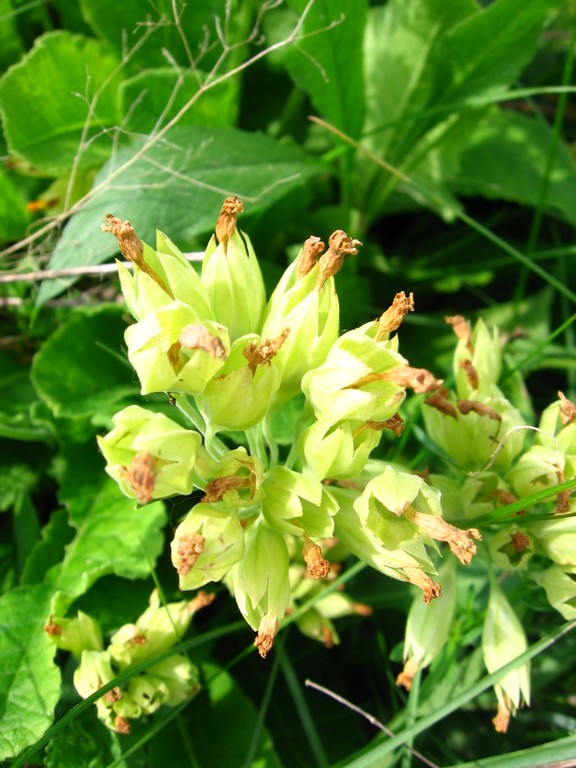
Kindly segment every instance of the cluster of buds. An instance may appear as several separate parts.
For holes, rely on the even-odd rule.
[[[526,651],[526,640],[521,623],[493,576],[496,571],[505,579],[506,573],[513,571],[544,588],[549,603],[567,619],[576,618],[576,558],[574,552],[576,502],[568,490],[560,490],[548,503],[540,504],[532,511],[522,509],[511,516],[502,515],[502,506],[527,500],[538,492],[560,485],[576,475],[576,407],[559,391],[557,400],[544,410],[537,428],[530,425],[498,386],[502,368],[502,353],[497,331],[489,332],[482,320],[472,329],[463,317],[446,318],[458,338],[454,359],[455,392],[442,387],[424,401],[423,414],[428,433],[449,459],[446,474],[432,474],[429,478],[431,485],[442,493],[443,514],[447,520],[457,522],[481,520],[489,554],[491,588],[482,637],[482,648],[486,665],[492,673]],[[498,731],[506,731],[510,718],[522,703],[530,702],[529,668],[524,664],[497,683],[498,713],[493,723]],[[419,646],[412,639],[407,648]]]
[[[82,698],[87,698],[115,679],[119,674],[145,662],[150,662],[145,671],[131,676],[127,683],[113,687],[96,700],[97,716],[110,729],[123,734],[131,733],[131,721],[154,713],[161,705],[175,706],[194,695],[199,689],[199,671],[185,655],[175,653],[156,662],[155,658],[164,654],[181,641],[195,613],[212,601],[213,596],[200,592],[193,600],[161,605],[157,593],[153,592],[149,606],[134,623],[124,625],[113,634],[108,645],[104,646],[101,629],[96,621],[81,611],[73,618],[51,618],[43,629],[58,648],[69,651],[78,659],[79,663],[74,674],[74,686]]]
[[[319,237],[310,236],[267,300],[263,279],[249,236],[237,229],[236,220],[244,205],[236,197],[225,200],[199,274],[164,234],[158,232],[156,250],[140,242],[131,225],[109,215],[103,228],[116,236],[123,255],[133,263],[133,273],[119,265],[122,290],[135,322],[126,329],[127,354],[140,380],[142,394],[165,392],[179,411],[178,421],[133,405],[115,416],[113,431],[98,440],[109,471],[125,494],[142,503],[199,489],[204,495],[177,525],[171,545],[171,558],[183,591],[222,581],[233,595],[242,615],[256,633],[255,645],[263,658],[269,652],[285,615],[295,612],[302,631],[330,646],[339,640],[332,619],[369,610],[330,588],[338,568],[331,558],[335,543],[382,573],[419,587],[424,608],[442,592],[432,555],[443,542],[464,566],[473,558],[481,533],[473,527],[462,530],[444,519],[439,491],[414,473],[371,457],[386,431],[399,437],[405,424],[398,412],[409,389],[433,399],[444,397],[442,385],[428,370],[411,367],[400,353],[397,331],[406,315],[414,310],[413,296],[400,292],[379,318],[341,334],[335,277],[345,258],[355,256],[361,243],[341,230],[333,232],[326,247]],[[483,394],[500,420],[486,439],[487,446],[518,419],[499,403],[503,399],[492,381]],[[289,453],[275,440],[278,417],[293,424]],[[473,409],[460,420],[486,418]],[[314,596],[314,609],[304,610],[303,600]],[[463,382],[470,403],[473,397]]]

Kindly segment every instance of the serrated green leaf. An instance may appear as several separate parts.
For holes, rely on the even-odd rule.
[[[444,169],[444,174],[453,189],[463,195],[482,195],[487,198],[508,200],[526,205],[535,206],[539,204],[543,181],[546,171],[550,146],[553,139],[550,129],[540,121],[512,111],[493,109],[487,119],[481,121],[462,151],[455,153],[456,146],[445,142],[432,161]],[[576,225],[576,170],[569,152],[560,141],[556,148],[555,161],[549,174],[545,204],[548,210],[559,215],[566,221]]]
[[[156,128],[161,115],[163,125],[173,118],[199,91],[198,75],[194,70],[179,74],[173,69],[163,68],[145,70],[123,82],[119,90],[123,111],[126,115],[124,126],[126,130],[144,134],[152,132]],[[202,125],[210,127],[223,127],[232,125],[237,114],[239,83],[234,79],[227,79],[218,86],[208,89],[198,97],[195,103],[180,119],[179,125]]]
[[[68,522],[68,516],[65,510],[57,510],[52,513],[48,522],[41,531],[40,537],[33,547],[27,560],[20,579],[21,584],[32,584],[42,582],[48,570],[59,563],[64,554],[64,548],[70,542],[74,533]]]
[[[119,125],[121,118],[117,96],[118,76],[112,76],[118,65],[117,59],[97,41],[63,31],[46,33],[36,40],[32,49],[21,61],[10,68],[0,80],[0,111],[10,152],[31,164],[38,175],[56,176],[68,173],[76,156],[80,153],[79,166],[100,166],[108,158],[113,141],[104,131]],[[95,139],[96,134],[102,134],[101,138]]]
[[[95,188],[104,185],[101,191],[69,221],[50,261],[50,268],[99,264],[117,252],[117,244],[112,236],[99,230],[106,213],[110,212],[123,219],[129,219],[142,240],[154,244],[156,228],[165,232],[180,246],[195,236],[213,230],[223,200],[227,195],[236,194],[245,201],[247,212],[254,213],[261,211],[323,169],[293,144],[273,140],[261,134],[249,133],[230,128],[210,128],[195,126],[182,126],[174,129],[141,158],[131,163],[147,139],[141,138],[122,150],[104,167],[95,180]],[[42,283],[37,302],[42,303],[61,292],[71,281],[66,279]],[[132,164],[106,185],[106,180],[127,162]]]
[[[52,590],[45,586],[33,586],[16,589],[0,598],[0,761],[15,756],[38,739],[51,724],[55,707],[60,693],[60,673],[53,663],[55,645],[49,642],[42,630],[48,615]]]
[[[62,593],[58,602],[58,613],[64,612],[72,600],[85,593],[96,580],[103,576],[112,574],[129,579],[145,578],[149,574],[163,546],[162,529],[166,522],[166,515],[163,504],[159,501],[140,508],[133,500],[121,495],[116,484],[106,477],[94,495],[89,509],[81,498],[79,509],[75,509],[74,500],[69,501],[70,522],[76,529],[76,534],[67,547],[63,560],[48,572],[46,580],[55,591]]]
[[[55,331],[42,346],[34,358],[31,375],[32,380],[39,394],[57,417],[75,418],[90,416],[98,412],[113,413],[117,402],[135,391],[130,367],[115,355],[122,354],[121,349],[123,334],[126,324],[122,314],[122,308],[108,305],[89,312],[82,311],[72,314],[67,322]]]
[[[98,719],[96,713],[96,708],[92,707],[71,721],[51,739],[46,748],[45,768],[103,768],[112,762],[114,754],[113,744],[115,737]]]
[[[405,130],[400,123],[406,114],[416,114],[428,105],[435,74],[429,63],[434,48],[452,26],[477,11],[477,4],[472,0],[448,0],[440,3],[433,0],[417,0],[407,3],[402,0],[392,0],[385,7],[370,8],[365,35],[365,74],[367,109],[366,129],[370,132],[390,124],[391,128],[384,134],[378,133],[373,142],[373,146],[381,148],[383,156],[389,161],[395,161],[390,148],[397,131]]]
[[[310,9],[303,27],[303,38],[286,52],[286,63],[293,79],[310,97],[314,106],[321,116],[352,137],[358,137],[362,129],[364,117],[363,48],[362,43],[367,11],[367,0],[317,0]],[[290,5],[300,16],[306,4],[301,0],[290,0]]]
[[[16,22],[17,18],[12,0],[0,0],[0,66],[4,69],[18,59],[23,51],[23,45]]]
[[[435,49],[431,61],[434,72],[434,88],[430,98],[432,102],[436,99],[465,102],[479,95],[497,91],[512,84],[534,54],[551,9],[557,7],[557,0],[532,0],[528,3],[520,3],[516,0],[496,0],[453,27]]]

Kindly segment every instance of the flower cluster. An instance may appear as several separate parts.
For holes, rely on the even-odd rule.
[[[200,592],[193,600],[161,605],[157,593],[151,595],[149,607],[134,623],[124,625],[113,634],[108,645],[104,647],[101,629],[96,621],[81,611],[73,618],[51,618],[44,630],[59,648],[70,651],[79,661],[74,677],[74,685],[82,698],[87,698],[112,681],[121,673],[145,662],[151,661],[144,672],[130,676],[125,685],[116,685],[96,700],[98,717],[109,728],[119,733],[130,733],[130,721],[153,713],[162,705],[175,706],[193,695],[200,688],[198,670],[185,655],[175,653],[157,661],[153,661],[180,642],[190,623],[195,612],[211,602],[212,597]]]
[[[576,407],[562,395],[543,412],[538,429],[529,424],[522,398],[511,399],[502,383],[503,360],[499,336],[480,320],[472,330],[463,317],[446,318],[456,335],[452,391],[426,370],[411,367],[399,351],[398,329],[414,305],[412,294],[398,293],[380,317],[341,334],[335,276],[345,258],[355,255],[361,243],[339,229],[330,236],[327,248],[318,236],[308,238],[267,299],[261,271],[248,236],[237,229],[236,220],[243,207],[237,198],[226,199],[199,274],[164,234],[158,232],[156,250],[140,242],[130,224],[109,216],[104,227],[117,237],[123,255],[133,263],[133,273],[119,265],[123,293],[135,322],[126,329],[127,354],[140,380],[142,394],[165,392],[179,412],[174,419],[133,405],[115,416],[113,430],[98,440],[109,471],[125,494],[142,503],[199,489],[203,496],[178,523],[171,544],[171,557],[182,591],[221,581],[233,596],[244,619],[256,632],[255,646],[265,658],[285,616],[292,612],[301,631],[329,646],[339,641],[333,618],[370,610],[331,588],[342,557],[351,554],[387,576],[413,584],[421,591],[408,616],[405,667],[397,681],[409,689],[416,671],[430,664],[446,643],[457,616],[457,572],[474,558],[482,530],[491,589],[484,608],[483,651],[487,669],[494,672],[526,649],[524,630],[506,594],[505,573],[524,574],[545,591],[550,604],[567,618],[575,617],[576,579],[574,503],[564,490],[537,514],[501,515],[502,507],[573,478],[576,470]],[[426,433],[448,465],[443,474],[417,474],[373,455],[384,434],[400,436],[405,425],[399,411],[409,389],[421,395]],[[528,666],[522,665],[495,686],[499,704],[495,727],[505,731],[510,716],[530,695]],[[443,542],[450,551],[438,574],[436,566]],[[286,423],[293,431],[286,440]]]
[[[495,572],[503,579],[508,572],[544,588],[549,603],[567,619],[576,618],[575,500],[568,490],[561,490],[529,512],[517,506],[540,491],[551,489],[576,476],[576,407],[559,391],[557,400],[544,410],[538,426],[534,428],[519,410],[528,411],[526,399],[518,396],[519,407],[515,407],[498,386],[503,368],[501,345],[497,331],[490,332],[481,320],[472,330],[465,319],[459,316],[447,318],[457,337],[454,365],[455,392],[442,387],[425,399],[423,415],[428,434],[441,449],[447,460],[446,473],[429,475],[430,486],[441,492],[443,513],[447,520],[459,524],[481,523],[489,555],[485,561],[490,567],[490,596],[486,607],[482,646],[487,670],[492,673],[524,652],[527,647],[524,629],[509,601],[495,579]],[[529,667],[522,665],[497,683],[498,711],[493,723],[498,731],[506,731],[510,719],[522,702],[530,702]],[[410,681],[416,668],[429,664],[435,654],[419,650],[409,658],[400,682]],[[420,628],[418,641],[412,639],[409,618],[406,651],[420,647],[431,627],[423,628],[419,608],[414,606],[415,621]],[[503,514],[503,507],[516,503],[516,511],[509,515]],[[522,393],[522,388],[509,381],[509,390]],[[444,617],[442,624],[445,631],[452,621]]]
[[[414,310],[413,297],[400,292],[380,318],[340,335],[338,298],[334,278],[347,255],[355,255],[361,243],[339,229],[330,236],[327,249],[319,237],[310,236],[267,300],[261,271],[248,236],[235,225],[244,205],[235,197],[226,199],[204,257],[200,276],[165,234],[158,233],[156,250],[142,243],[129,223],[108,216],[103,228],[116,236],[123,255],[133,263],[133,273],[119,265],[122,290],[135,322],[126,329],[127,354],[140,380],[142,394],[165,391],[188,420],[185,427],[166,416],[133,405],[115,416],[115,429],[98,440],[110,474],[124,492],[140,503],[200,488],[205,494],[177,526],[170,549],[181,590],[195,589],[222,579],[234,596],[244,618],[257,633],[255,644],[265,657],[286,612],[294,610],[295,595],[308,593],[310,583],[330,584],[331,564],[321,551],[335,536],[351,552],[383,573],[421,587],[426,604],[441,593],[430,554],[441,540],[466,564],[475,552],[476,528],[462,531],[442,519],[439,493],[414,474],[369,458],[387,430],[399,436],[404,424],[398,412],[408,390],[434,394],[441,385],[427,370],[411,368],[399,351],[397,331],[405,315]],[[330,594],[299,620],[307,633],[331,643],[337,638],[329,617],[357,609],[345,597],[329,609]],[[303,404],[294,425],[291,452],[281,459],[274,433],[274,418],[298,397]]]

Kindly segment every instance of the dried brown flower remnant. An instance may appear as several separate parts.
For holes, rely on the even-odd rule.
[[[202,498],[201,503],[211,503],[222,499],[225,493],[231,490],[236,490],[242,488],[249,488],[253,486],[253,482],[251,477],[242,477],[238,475],[223,476],[225,477],[216,478],[207,484],[205,490],[205,496]]]
[[[131,645],[143,646],[147,645],[148,641],[144,633],[140,632],[133,636],[130,640]]]
[[[320,290],[328,278],[334,275],[340,270],[345,255],[355,255],[358,253],[357,246],[363,245],[360,241],[349,237],[343,230],[337,230],[329,237],[329,249],[319,258],[318,287]]]
[[[517,552],[522,552],[526,549],[531,545],[530,539],[524,532],[517,531],[511,535],[511,543],[514,548]]]
[[[114,728],[118,733],[126,735],[130,734],[131,728],[129,721],[123,716],[117,715],[114,721]]]
[[[180,333],[178,341],[181,347],[188,349],[199,349],[207,352],[212,357],[216,359],[226,359],[227,355],[226,349],[220,338],[212,334],[206,326],[201,323],[193,323],[184,327]]]
[[[279,623],[277,619],[269,614],[266,614],[260,622],[258,634],[254,642],[254,644],[262,658],[265,658],[268,652],[272,649],[275,637],[278,631]]]
[[[465,359],[460,362],[460,368],[465,371],[469,386],[474,390],[478,388],[479,382],[479,378],[478,373],[471,360]]]
[[[566,426],[576,420],[576,405],[566,398],[562,392],[558,390],[558,396],[560,400],[560,419],[563,426]]]
[[[405,690],[410,691],[412,687],[413,680],[419,668],[419,659],[415,656],[411,656],[406,662],[402,671],[397,677],[396,682],[397,686],[403,686]]]
[[[426,369],[420,368],[414,368],[410,366],[400,365],[381,375],[382,379],[390,381],[397,385],[413,389],[418,394],[431,392],[440,388],[442,384],[442,380],[436,379],[432,373]]]
[[[425,404],[436,409],[445,415],[453,418],[457,420],[458,418],[456,407],[448,400],[449,394],[446,388],[442,387],[439,391],[433,394],[424,401]]]
[[[497,715],[492,720],[496,733],[507,733],[511,715],[511,704],[507,695],[505,693],[506,703],[505,705],[498,701],[498,708]]]
[[[47,625],[43,626],[43,631],[49,635],[54,637],[62,635],[62,627],[54,622],[50,615]]]
[[[296,260],[296,273],[299,280],[306,275],[313,269],[317,262],[318,257],[325,251],[325,243],[317,236],[310,236],[305,242],[301,251]]]
[[[482,539],[480,532],[474,528],[464,530],[457,528],[438,516],[418,512],[411,507],[407,507],[403,512],[404,516],[426,531],[432,539],[448,543],[451,551],[464,565],[468,565],[471,561],[477,550],[474,540],[478,541]]]
[[[304,539],[303,556],[307,566],[308,575],[315,579],[326,578],[330,571],[330,562],[324,558],[320,547],[312,541],[306,533],[304,533]]]
[[[497,411],[483,403],[476,401],[459,399],[457,403],[458,409],[463,416],[473,412],[481,416],[486,416],[497,421],[501,421],[501,416]]]
[[[392,304],[381,316],[378,322],[379,327],[376,336],[376,341],[382,340],[398,329],[404,318],[410,311],[414,311],[414,307],[413,292],[407,296],[403,291],[396,294]]]
[[[404,429],[405,423],[397,412],[395,415],[383,421],[377,421],[369,420],[355,429],[352,436],[357,437],[360,433],[366,429],[370,429],[378,431],[390,430],[399,437]]]
[[[208,593],[202,590],[200,590],[197,594],[188,604],[187,608],[190,613],[193,614],[202,609],[210,605],[214,600],[216,596],[215,593]]]
[[[174,295],[171,289],[159,275],[148,265],[143,256],[144,250],[144,245],[137,235],[134,229],[129,221],[122,221],[111,214],[106,214],[105,221],[101,226],[102,231],[111,233],[116,237],[122,254],[126,260],[131,261],[143,272],[149,275],[165,293],[174,299]]]
[[[429,604],[432,600],[441,596],[441,588],[440,584],[434,582],[421,568],[404,566],[402,570],[406,576],[409,582],[422,589],[423,595],[423,600],[425,604]]]
[[[555,510],[557,514],[565,514],[570,511],[570,498],[572,493],[571,489],[566,489],[560,492],[559,492],[556,498],[556,508]],[[559,484],[560,484],[565,482],[565,474],[563,469],[556,464],[556,476]]]
[[[444,320],[447,324],[451,325],[454,333],[459,340],[465,340],[470,350],[472,349],[471,342],[471,332],[469,323],[463,316],[459,315],[453,316],[445,316]]]
[[[156,458],[147,452],[140,452],[134,456],[129,467],[126,471],[126,477],[135,495],[136,500],[141,504],[148,504],[152,500],[155,483],[155,476]]]
[[[118,685],[110,690],[105,694],[104,693],[103,699],[109,703],[112,704],[122,699],[123,695],[121,690]]]
[[[259,343],[255,342],[250,342],[242,352],[248,363],[253,376],[255,375],[257,367],[264,364],[270,364],[280,348],[290,333],[289,327],[283,329],[277,337],[271,339],[267,338]]]
[[[216,238],[223,246],[225,254],[227,251],[227,245],[230,239],[233,235],[236,229],[237,215],[244,210],[244,203],[236,196],[232,196],[225,199],[220,212],[215,229]]]
[[[201,534],[195,533],[191,535],[183,535],[178,538],[178,542],[175,560],[174,564],[179,575],[187,575],[195,564],[198,557],[204,551],[205,537]]]

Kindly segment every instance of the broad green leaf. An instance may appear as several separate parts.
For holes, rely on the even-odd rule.
[[[10,152],[31,164],[33,172],[40,175],[55,176],[68,173],[76,156],[80,153],[79,166],[100,166],[109,156],[112,145],[112,138],[106,135],[106,130],[119,125],[121,118],[117,98],[118,76],[113,75],[119,61],[98,41],[62,31],[45,34],[36,40],[32,49],[21,61],[10,68],[0,80],[0,111]]]
[[[20,189],[14,182],[13,175],[0,166],[0,243],[5,243],[17,240],[23,237],[31,217],[26,208],[26,200]]]
[[[224,197],[236,193],[246,204],[247,213],[255,213],[267,208],[284,195],[301,185],[323,168],[306,157],[300,149],[291,143],[275,141],[261,134],[243,132],[232,128],[211,128],[196,126],[182,126],[174,129],[162,140],[138,157],[145,144],[146,138],[135,139],[131,145],[120,150],[98,175],[94,183],[99,192],[69,221],[50,261],[50,268],[99,264],[117,253],[117,244],[113,236],[99,231],[105,215],[108,211],[123,219],[129,219],[142,240],[155,244],[155,230],[160,229],[181,247],[195,236],[213,230]],[[37,302],[42,303],[61,292],[72,281],[56,280],[41,286]]]
[[[218,16],[224,21],[225,9],[225,0],[207,0],[183,5],[167,0],[157,0],[153,3],[118,2],[114,0],[81,0],[80,7],[85,20],[99,37],[106,41],[117,56],[123,56],[128,48],[130,64],[139,68],[166,66],[165,50],[181,66],[188,67],[192,63],[181,39],[186,39],[187,47],[193,57],[198,57],[208,33],[211,43],[215,43],[214,17]],[[217,41],[211,60],[221,52],[221,46]],[[205,66],[207,62],[205,54],[199,64]],[[179,11],[179,18],[175,20],[174,7]]]
[[[393,0],[384,7],[370,8],[365,35],[365,71],[367,118],[365,127],[367,131],[381,131],[383,126],[391,125],[386,134],[378,133],[372,142],[374,147],[380,147],[385,158],[392,163],[395,159],[389,149],[396,131],[407,130],[400,122],[405,115],[414,115],[427,106],[433,85],[435,74],[429,63],[434,48],[452,26],[474,13],[478,7],[474,0],[413,0],[409,3],[399,0]]]
[[[322,117],[350,136],[359,137],[364,118],[363,51],[362,42],[367,11],[367,0],[316,0],[305,20],[302,37],[297,44],[289,48],[286,54],[286,63],[293,79],[310,97],[315,108]],[[300,16],[306,4],[303,0],[290,0],[290,5]]]
[[[55,647],[47,638],[42,630],[48,616],[52,591],[49,587],[38,585],[16,589],[0,597],[0,761],[15,756],[38,739],[51,724],[55,707],[60,694],[60,673],[53,663]]]
[[[122,496],[116,483],[102,475],[103,479],[88,509],[82,500],[79,511],[75,510],[73,499],[69,503],[70,522],[76,529],[76,534],[67,547],[62,561],[48,572],[46,579],[54,591],[62,593],[57,603],[59,613],[65,610],[72,600],[81,595],[100,577],[111,574],[129,579],[144,578],[149,574],[163,546],[162,528],[167,521],[163,503],[156,502],[140,508],[133,500]]]
[[[0,0],[0,67],[4,69],[11,64],[18,60],[23,50],[23,45],[16,22],[17,18],[12,0]]]
[[[98,412],[111,413],[119,400],[136,391],[129,366],[120,359],[123,334],[126,324],[122,314],[122,308],[108,305],[89,312],[82,311],[71,314],[67,322],[58,329],[44,343],[34,358],[31,377],[38,392],[56,416],[71,418],[93,415]]]
[[[143,134],[149,133],[168,122],[196,95],[199,89],[198,74],[194,71],[187,71],[180,76],[172,69],[164,68],[146,70],[124,81],[119,89],[123,112],[126,116],[124,124],[125,130]],[[196,103],[180,118],[179,125],[193,124],[214,127],[223,127],[232,125],[236,116],[239,85],[237,80],[228,79],[218,86],[208,89],[198,97]],[[157,124],[162,116],[161,125]]]
[[[205,768],[220,768],[224,766],[249,766],[253,768],[281,768],[281,763],[276,753],[271,739],[266,730],[262,729],[257,743],[253,745],[254,734],[260,727],[259,716],[251,701],[246,698],[233,678],[224,670],[211,663],[203,663],[202,667],[203,679],[207,680],[207,690],[203,691],[190,702],[182,716],[186,718],[186,729],[190,738],[188,743],[178,737],[179,730],[173,725],[162,730],[150,745],[149,768],[163,768],[168,749],[175,765],[193,765],[193,754],[198,758],[198,764]],[[226,724],[226,738],[222,738],[222,723]]]
[[[444,142],[437,153],[430,158],[430,162],[443,169],[446,180],[457,193],[465,195],[481,195],[488,198],[508,200],[530,206],[538,206],[547,165],[549,149],[553,138],[550,130],[540,121],[510,110],[492,109],[488,118],[481,121],[465,147],[455,152],[457,148],[449,142]],[[546,208],[572,224],[576,224],[576,170],[573,160],[564,144],[559,142],[556,148],[556,157],[548,179],[546,201]]]
[[[536,51],[540,37],[548,20],[550,11],[558,5],[556,0],[532,0],[528,3],[522,3],[517,0],[497,0],[484,8],[479,8],[477,12],[453,27],[434,50],[430,61],[434,74],[434,88],[431,94],[431,104],[437,99],[444,101],[464,102],[480,95],[495,92],[512,84]]]
[[[42,530],[39,538],[32,549],[26,563],[20,580],[21,584],[32,584],[42,582],[47,571],[52,567],[58,564],[64,555],[64,548],[72,539],[74,532],[68,522],[68,516],[65,510],[56,510],[51,513],[49,521]]]

